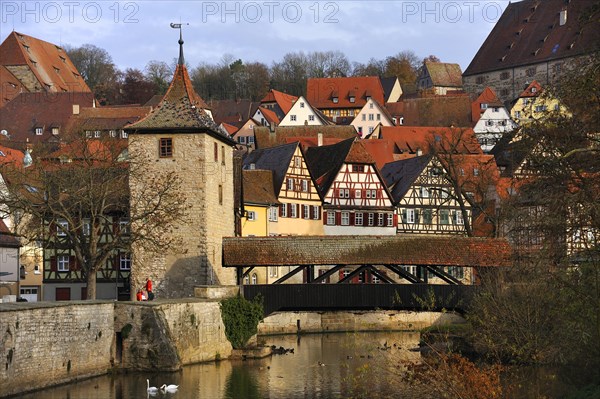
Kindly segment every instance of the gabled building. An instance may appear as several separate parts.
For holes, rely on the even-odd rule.
[[[393,126],[394,124],[391,116],[384,107],[371,98],[366,103],[354,118],[351,123],[357,131],[359,136],[363,138],[372,133],[378,125],[383,126]]]
[[[380,77],[381,84],[384,91],[384,103],[391,102],[395,102],[399,101],[403,93],[401,84],[396,76],[391,77]]]
[[[378,77],[341,77],[339,78],[309,78],[307,82],[307,93],[306,98],[312,105],[322,111],[324,115],[335,122],[340,118],[347,118],[348,124],[364,106],[368,100],[372,98],[380,104],[384,104],[385,100],[384,92],[381,81]]]
[[[524,91],[520,93],[517,99],[511,109],[511,118],[517,123],[522,125],[537,120],[545,118],[550,112],[568,113],[565,107],[561,105],[557,99],[550,96],[535,79]]]
[[[213,100],[208,102],[208,104],[211,108],[214,121],[218,124],[225,123],[234,126],[239,129],[247,120],[253,116],[260,105],[260,103],[242,99],[237,99],[235,100]],[[163,97],[160,96],[159,101]]]
[[[502,137],[515,129],[517,125],[511,118],[509,113],[502,103],[497,97],[491,88],[487,87],[472,104],[472,113],[475,124],[473,130],[479,142],[484,153],[489,153]]]
[[[298,98],[298,97],[272,89],[260,100],[260,106],[267,109],[272,111],[276,116],[278,121],[282,119],[289,111]]]
[[[0,219],[0,253],[2,257],[0,261],[0,299],[6,295],[13,295],[15,300],[20,297],[19,284],[20,280],[25,278],[25,271],[20,262],[20,242],[17,238],[6,226],[2,219]],[[35,298],[37,299],[37,294]]]
[[[252,119],[262,126],[278,126],[280,122],[280,118],[274,110],[261,106],[260,106],[252,116],[251,120]]]
[[[494,27],[463,74],[465,90],[472,93],[479,93],[487,86],[492,87],[498,94],[500,100],[506,103],[515,99],[530,82],[536,80],[544,86],[553,84],[579,61],[600,49],[600,31],[597,26],[597,15],[593,11],[595,2],[582,0],[567,1],[561,0],[524,0],[522,1],[509,3]]]
[[[333,145],[308,148],[306,157],[309,167],[323,199],[323,215],[324,231],[326,235],[392,235],[396,233],[396,218],[392,198],[386,187],[373,159],[360,140],[349,139]]]
[[[314,126],[333,125],[333,122],[327,119],[324,114],[317,109],[312,107],[308,101],[302,96],[300,96],[293,105],[289,112],[284,117],[279,124],[279,126],[297,126],[310,125]]]
[[[254,130],[256,126],[262,126],[253,119],[248,119],[242,126],[241,128],[234,133],[232,137],[238,144],[238,148],[243,149],[255,149],[255,139]]]
[[[386,103],[385,106],[391,116],[395,125],[410,126],[433,126],[446,127],[451,126],[472,127],[471,108],[471,98],[465,93],[453,93],[445,95],[436,95],[422,91],[419,96],[407,97],[396,103]]]
[[[419,72],[419,75],[417,81],[417,88],[421,91],[430,91],[437,95],[444,95],[449,92],[462,90],[462,72],[459,64],[425,61]]]
[[[304,152],[298,142],[293,142],[288,144],[262,149],[258,149],[246,155],[243,162],[243,170],[270,170],[273,174],[273,189],[275,196],[281,205],[277,207],[272,207],[269,211],[269,235],[323,235],[322,210],[322,201],[306,162]]]
[[[81,107],[78,113],[72,115],[69,131],[75,134],[83,134],[88,138],[100,139],[107,138],[121,139],[125,140],[128,138],[126,133],[124,127],[137,121],[146,116],[153,108],[149,106],[107,106],[105,107]]]
[[[59,46],[24,34],[13,31],[7,37],[0,46],[0,108],[21,93],[25,92],[36,93],[92,93],[63,48]]]
[[[160,253],[150,253],[134,246],[132,250],[134,265],[132,269],[131,282],[133,287],[141,287],[149,276],[154,281],[156,294],[163,297],[186,297],[194,295],[194,289],[196,285],[235,284],[236,280],[233,270],[223,269],[221,261],[223,236],[233,236],[235,232],[234,177],[233,153],[236,142],[220,130],[204,107],[204,100],[194,91],[183,57],[183,41],[180,36],[180,50],[178,63],[170,86],[158,106],[144,118],[130,125],[125,129],[129,136],[129,154],[134,157],[139,155],[150,158],[146,170],[149,185],[153,176],[169,172],[176,173],[182,184],[182,195],[189,207],[187,211],[189,218],[188,223],[179,227],[173,234],[182,244],[176,248]],[[136,197],[144,189],[143,185],[130,184],[131,197]]]

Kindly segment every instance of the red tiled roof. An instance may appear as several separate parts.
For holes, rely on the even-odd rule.
[[[271,89],[265,96],[261,101],[261,103],[265,103],[276,102],[282,110],[284,114],[287,114],[292,107],[294,103],[299,97],[285,93],[275,90]]]
[[[10,231],[2,219],[0,219],[0,247],[6,247],[17,248],[22,246],[19,241]]]
[[[498,98],[494,90],[490,87],[486,87],[476,99],[472,103],[472,118],[474,125],[485,111],[486,110],[481,108],[481,104],[484,103],[488,104],[488,106],[495,106],[502,107],[503,105],[501,101]]]
[[[221,125],[229,134],[233,136],[239,129],[237,127],[224,122],[222,122]]]
[[[242,170],[243,184],[243,198],[245,204],[253,203],[255,204],[274,205],[280,203],[276,197],[274,190],[273,175],[273,170]]]
[[[539,96],[543,89],[541,85],[535,80],[521,93],[520,92],[519,98],[535,97]]]
[[[385,101],[383,88],[379,77],[369,77],[324,78],[310,78],[307,82],[307,100],[312,106],[320,109],[343,108],[362,108],[366,103],[368,97],[372,98],[382,105]],[[338,97],[338,103],[333,102],[334,97]],[[351,96],[355,97],[355,102],[350,101]]]
[[[11,100],[21,92],[28,92],[27,88],[21,84],[21,82],[4,66],[0,65],[0,108],[6,104],[7,102]]]
[[[404,117],[403,126],[454,126],[469,127],[472,125],[471,110],[471,100],[467,93],[455,93],[450,95],[439,95],[414,98],[406,98],[397,103],[386,103],[386,107],[391,115],[397,118]]]
[[[598,29],[597,14],[588,12],[595,2],[580,0],[569,1],[561,0],[525,0],[509,3],[502,15],[463,74],[467,76],[523,65],[532,64],[590,53],[600,48],[600,29]],[[562,10],[568,11],[565,25],[560,26],[560,14]]]
[[[507,267],[512,265],[512,251],[506,239],[462,237],[457,236],[445,237],[399,235],[397,236],[362,236],[358,237],[340,236],[250,237],[223,237],[223,267],[248,266],[283,266],[348,264],[415,265],[493,267]]]
[[[368,140],[363,140],[362,143],[366,150],[370,153],[372,157],[375,161],[378,168],[381,169],[387,163],[392,162],[395,160],[393,155],[394,145],[392,141],[381,139],[372,139]]]
[[[299,142],[303,150],[305,150],[309,148],[318,146],[318,137],[302,137],[297,136],[297,137],[285,137],[285,143]],[[324,137],[322,145],[325,146],[335,144],[341,141],[345,140],[345,138],[340,138]]]
[[[241,128],[245,122],[253,116],[261,103],[248,100],[244,100],[238,99],[236,100],[210,100],[208,103],[211,108],[213,118],[216,123],[222,123],[224,122],[237,127],[237,128]]]
[[[347,163],[374,164],[377,163],[365,147],[364,140],[355,140],[352,144],[348,153],[344,161]]]
[[[394,143],[396,153],[415,153],[420,150],[427,155],[431,145],[440,146],[440,150],[447,150],[454,144],[456,148],[452,149],[460,153],[469,154],[481,154],[482,150],[476,138],[472,128],[424,127],[398,126],[382,127],[381,130],[380,138],[388,140]]]
[[[73,105],[92,107],[94,100],[93,93],[56,93],[34,92],[31,93],[22,93],[0,109],[0,130],[7,130],[11,141],[22,144],[27,141],[33,143],[57,139],[52,133],[52,127],[59,127],[59,137],[69,131],[73,121]],[[36,135],[35,127],[41,127],[43,131],[42,135]]]
[[[277,125],[281,122],[275,113],[275,112],[267,108],[261,106],[261,107],[258,108],[262,114],[269,124],[273,123]]]
[[[9,164],[19,167],[23,164],[24,153],[18,150],[7,147],[0,145],[0,165]]]
[[[0,65],[4,66],[30,91],[63,92],[90,92],[89,88],[64,50],[60,46],[29,36],[12,31],[0,46]]]
[[[271,147],[296,141],[305,140],[309,137],[317,138],[319,133],[322,133],[324,141],[330,139],[345,139],[358,137],[354,126],[344,126],[328,125],[322,126],[306,125],[301,126],[277,127],[272,131],[267,127],[255,127],[254,132],[257,149]]]

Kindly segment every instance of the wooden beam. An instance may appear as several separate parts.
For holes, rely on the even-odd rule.
[[[272,283],[275,284],[279,284],[285,281],[304,269],[304,268],[308,266],[298,266],[296,269],[292,270],[282,277],[274,282]]]

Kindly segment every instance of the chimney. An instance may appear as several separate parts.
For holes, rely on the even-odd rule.
[[[566,24],[567,18],[567,10],[565,9],[560,12],[560,18],[559,22],[560,26],[562,26]]]
[[[323,146],[323,133],[319,132],[317,136],[317,143],[319,147],[322,146]]]
[[[79,115],[80,111],[80,108],[78,104],[73,104],[72,108],[73,112],[73,115]]]

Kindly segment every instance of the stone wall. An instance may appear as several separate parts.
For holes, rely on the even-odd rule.
[[[124,369],[147,370],[178,370],[184,365],[224,358],[231,356],[232,347],[226,337],[218,301],[189,299],[175,302],[153,302],[119,303],[115,305],[115,325],[117,356],[117,361]]]
[[[466,323],[462,317],[453,313],[431,312],[387,311],[314,312],[276,312],[266,317],[258,326],[258,335],[309,333],[359,331],[416,331],[433,325],[456,324]]]
[[[103,374],[112,367],[114,358],[113,336],[114,304],[93,302],[71,302],[67,304],[51,303],[19,303],[0,304],[0,397],[21,392],[72,381],[76,379]]]

